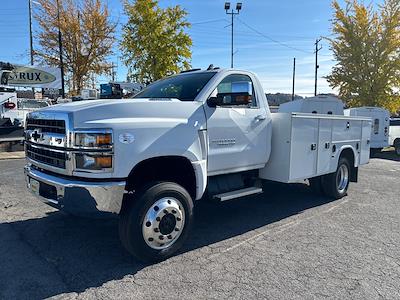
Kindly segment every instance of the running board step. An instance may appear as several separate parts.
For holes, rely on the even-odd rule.
[[[233,199],[251,195],[258,194],[263,192],[262,188],[254,187],[250,187],[248,188],[242,189],[224,193],[219,194],[215,195],[214,196],[213,198],[221,201],[225,201]]]

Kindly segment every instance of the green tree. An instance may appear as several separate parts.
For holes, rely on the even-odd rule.
[[[144,83],[149,83],[171,74],[177,73],[181,70],[190,68],[191,50],[192,41],[189,35],[184,31],[191,25],[186,21],[187,12],[179,6],[169,7],[165,9],[159,8],[157,0],[137,0],[133,3],[126,1],[124,5],[125,12],[128,17],[128,21],[123,28],[123,37],[120,46],[125,64],[129,67],[129,76],[135,80]]]
[[[332,31],[336,38],[329,39],[337,63],[333,68],[332,73],[326,77],[331,86],[339,89],[339,95],[346,101],[349,106],[382,106],[393,112],[400,111],[400,96],[399,92],[400,82],[400,0],[386,0],[379,7],[378,11],[374,10],[372,5],[366,6],[356,0],[346,0],[346,6],[342,9],[337,1],[333,1],[334,14]]]
[[[59,66],[59,55],[58,32],[59,27],[62,34],[63,52],[63,62],[67,77],[67,83],[69,87],[69,94],[74,95],[79,94],[81,89],[92,79],[94,75],[107,74],[110,70],[110,65],[107,61],[107,57],[112,54],[112,46],[115,40],[114,36],[115,24],[110,21],[108,9],[106,5],[102,4],[101,0],[58,0],[59,6],[59,22],[58,18],[57,0],[36,0],[39,4],[35,16],[40,28],[37,36],[39,48],[35,50],[36,57],[50,65]]]

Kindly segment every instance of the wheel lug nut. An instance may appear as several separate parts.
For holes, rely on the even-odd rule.
[[[151,226],[151,222],[147,221],[146,223],[146,227],[150,227]]]
[[[164,209],[163,213],[164,211],[164,214],[168,214],[168,210]]]
[[[161,234],[159,237],[160,240],[163,240],[164,238],[163,234],[162,236]]]
[[[155,211],[158,211],[159,209],[158,205],[157,207],[156,205],[154,208]]]
[[[160,222],[159,221],[161,220],[160,217],[156,217],[156,221]]]
[[[159,232],[159,229],[158,228],[154,228],[154,232]]]
[[[176,210],[172,210],[172,213],[175,214],[177,213]]]
[[[168,239],[172,239],[172,236],[170,235],[168,235]]]
[[[148,241],[152,242],[154,239],[150,237],[149,239],[148,237]]]
[[[179,231],[179,228],[175,228],[175,231]]]
[[[179,217],[176,218],[177,221],[181,221],[181,218]]]

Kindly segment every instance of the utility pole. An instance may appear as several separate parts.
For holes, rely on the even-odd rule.
[[[30,55],[31,65],[35,64],[34,63],[33,52],[33,43],[32,26],[32,13],[31,0],[28,0],[29,6],[29,24],[30,42]]]
[[[293,78],[292,93],[292,101],[294,101],[295,95],[295,80],[296,64],[296,59],[294,56],[293,63]]]
[[[315,46],[316,47],[315,50],[315,89],[314,93],[315,97],[317,94],[317,90],[318,72],[319,67],[318,62],[318,53],[322,48],[322,46],[318,48],[319,43],[322,39],[320,38],[318,39],[316,39]]]
[[[112,62],[111,68],[112,70],[111,74],[112,76],[112,82],[115,82],[116,74],[116,72],[114,68],[118,66]]]
[[[240,2],[239,1],[236,5],[236,11],[234,11],[233,7],[232,9],[229,13],[230,6],[230,2],[225,2],[225,6],[224,6],[226,13],[226,14],[231,15],[231,68],[233,68],[233,63],[234,49],[233,51],[234,45],[234,15],[238,15],[242,7],[242,3]]]
[[[58,37],[59,51],[59,55],[61,74],[61,86],[62,84],[61,92],[62,98],[65,98],[64,78],[64,73],[63,56],[62,37],[61,32],[60,13],[59,0],[57,0],[56,5],[57,3],[57,10],[58,30]]]

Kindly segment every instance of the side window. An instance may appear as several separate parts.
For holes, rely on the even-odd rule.
[[[374,132],[374,134],[379,134],[379,119],[375,119],[374,122],[373,128]]]
[[[395,120],[390,120],[390,126],[400,126],[400,119],[396,120],[398,119],[393,119]]]
[[[254,87],[250,77],[246,75],[237,74],[233,74],[229,75],[221,81],[217,87],[213,92],[211,96],[216,96],[220,94],[240,93],[244,91],[250,91],[250,95],[246,97],[250,97],[249,105],[244,105],[247,107],[257,107],[257,102],[255,96]],[[223,98],[223,100],[226,105],[233,104],[234,98],[228,95]]]

